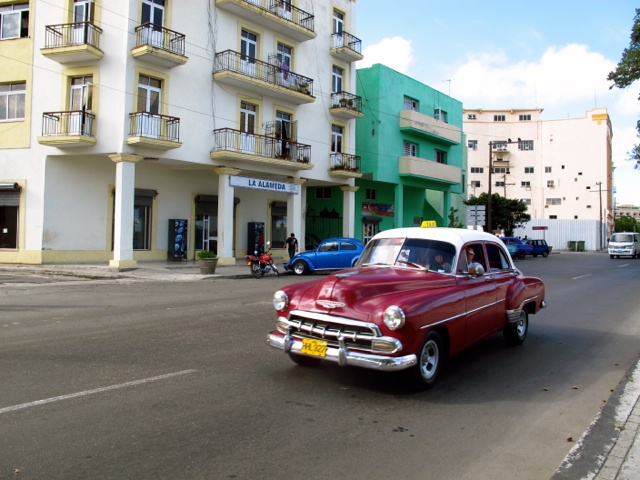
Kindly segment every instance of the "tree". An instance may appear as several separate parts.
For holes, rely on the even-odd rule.
[[[458,216],[457,215],[458,209],[456,209],[452,207],[450,207],[450,212],[448,218],[448,227],[455,228],[465,228],[464,224],[460,221]]]
[[[629,47],[623,51],[622,57],[615,70],[609,73],[607,80],[615,82],[609,89],[618,88],[623,89],[628,87],[640,78],[640,9],[636,9],[636,13],[631,32],[631,39]],[[632,150],[627,152],[628,160],[635,162],[635,168],[640,170],[640,143],[633,146]],[[636,129],[638,133],[638,138],[640,138],[640,122],[637,122]]]
[[[615,232],[631,232],[640,231],[640,223],[635,218],[628,216],[622,216],[615,219]]]
[[[506,236],[511,236],[516,228],[524,225],[531,219],[530,215],[526,213],[527,207],[523,200],[509,199],[496,193],[491,196],[492,209],[491,207],[491,215],[492,225],[488,227],[488,231],[492,232],[498,229],[503,229]],[[471,198],[463,203],[467,205],[488,205],[488,194],[483,192],[480,196]]]

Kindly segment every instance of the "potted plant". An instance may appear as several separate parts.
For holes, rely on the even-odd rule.
[[[217,255],[213,252],[205,250],[202,250],[197,252],[198,265],[202,274],[214,274],[215,272],[218,260]]]

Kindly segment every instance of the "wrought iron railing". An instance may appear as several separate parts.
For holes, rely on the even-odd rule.
[[[347,92],[341,91],[332,94],[332,108],[340,107],[343,108],[347,108],[358,112],[362,112],[362,97]]]
[[[245,133],[238,130],[227,128],[213,130],[214,138],[214,144],[213,151],[229,151],[239,153],[243,153],[268,158],[276,158],[289,161],[303,163],[309,163],[311,154],[311,146],[272,136]]]
[[[130,123],[129,136],[136,137],[141,137],[166,141],[175,142],[179,142],[179,134],[180,118],[168,116],[147,112],[136,112],[129,114],[130,118]]]
[[[45,137],[68,136],[88,136],[93,137],[93,123],[95,119],[95,115],[85,111],[62,111],[58,112],[47,112],[43,113],[42,135]]]
[[[159,25],[147,22],[136,27],[136,47],[147,45],[167,51],[181,56],[185,56],[185,35],[171,30]]]
[[[266,0],[266,8],[262,7],[262,4],[260,0],[243,0],[258,7],[307,30],[314,33],[314,15],[300,9],[292,4],[292,0]]]
[[[356,155],[341,153],[330,153],[330,170],[340,170],[345,171],[360,172],[360,165],[361,157]]]
[[[52,25],[46,26],[45,33],[45,48],[49,48],[66,47],[80,45],[90,45],[96,48],[100,49],[100,39],[102,31],[100,28],[88,22],[77,22],[68,24]]]
[[[313,79],[301,75],[293,72],[284,66],[279,66],[258,60],[231,50],[226,50],[215,55],[215,72],[228,71],[237,73],[294,91],[296,91],[313,96]]]
[[[344,47],[349,49],[357,53],[357,54],[361,54],[361,40],[358,38],[344,31],[332,34],[332,42],[333,48],[340,48]]]

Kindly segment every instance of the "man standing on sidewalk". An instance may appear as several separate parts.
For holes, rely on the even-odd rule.
[[[298,241],[296,238],[294,233],[291,233],[290,237],[285,241],[285,243],[287,247],[290,260],[293,258],[298,250]]]

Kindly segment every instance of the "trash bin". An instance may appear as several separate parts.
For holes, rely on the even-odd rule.
[[[577,251],[583,252],[584,250],[585,252],[585,241],[578,241],[577,244]]]
[[[577,247],[576,242],[577,241],[568,241],[567,244],[568,249],[571,251],[575,251]]]

